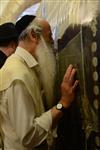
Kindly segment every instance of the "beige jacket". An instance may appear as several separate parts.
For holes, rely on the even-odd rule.
[[[2,120],[1,122],[1,126],[4,136],[4,142],[5,150],[47,150],[46,144],[42,144],[45,143],[45,142],[52,125],[52,120],[51,111],[49,110],[50,111],[44,113],[44,108],[41,93],[41,89],[39,81],[36,74],[35,69],[38,65],[37,61],[34,59],[32,55],[25,50],[19,47],[18,47],[15,53],[7,59],[6,63],[0,71],[0,111]]]

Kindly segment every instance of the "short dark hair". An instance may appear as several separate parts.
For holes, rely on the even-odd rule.
[[[1,25],[0,26],[0,46],[8,46],[12,41],[16,43],[18,39],[18,33],[16,29],[14,24],[10,22],[6,23],[5,23]]]
[[[8,40],[10,39],[0,42],[0,46],[2,47],[6,47],[7,46],[12,42],[16,43],[17,44],[18,43],[18,39],[14,38],[11,40],[12,39]]]

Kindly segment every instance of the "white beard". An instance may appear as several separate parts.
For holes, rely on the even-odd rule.
[[[54,87],[55,83],[56,67],[56,62],[54,54],[52,49],[48,46],[47,45],[44,40],[42,36],[41,39],[39,43],[37,48],[36,55],[39,65],[40,69],[40,76],[39,74],[42,84],[46,99],[46,104],[47,108],[51,108],[53,106],[54,102]]]

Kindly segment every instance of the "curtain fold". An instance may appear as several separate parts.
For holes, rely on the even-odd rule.
[[[10,21],[15,22],[19,15],[26,9],[31,6],[40,1],[41,0],[0,0],[0,24]]]

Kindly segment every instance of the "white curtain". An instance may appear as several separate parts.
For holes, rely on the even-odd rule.
[[[11,21],[15,22],[19,15],[26,9],[36,3],[42,0],[0,0],[0,24],[10,21]]]
[[[91,21],[95,15],[95,13],[93,13],[97,11],[91,11],[97,9],[99,6],[100,0],[42,0],[41,5],[37,13],[37,16],[46,18],[46,20],[48,20],[52,28],[52,30],[56,28],[54,27],[58,26],[59,30],[59,33],[57,30],[58,38],[60,38],[61,37],[65,30],[69,25],[81,24],[85,24],[86,23],[91,22]],[[87,11],[84,11],[85,10]]]

